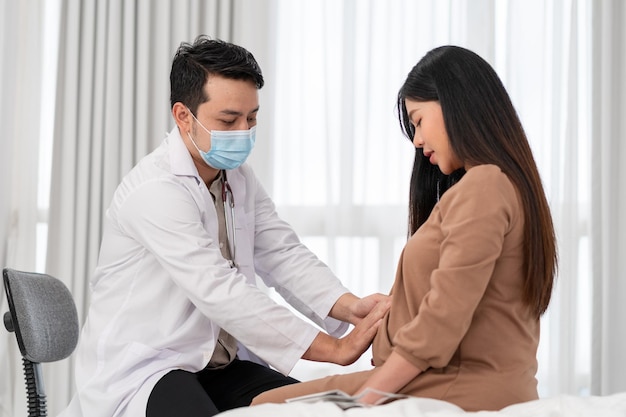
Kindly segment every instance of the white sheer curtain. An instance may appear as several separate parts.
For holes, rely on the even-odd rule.
[[[2,131],[0,138],[0,233],[0,268],[11,267],[17,269],[36,270],[36,248],[38,212],[39,136],[42,125],[40,104],[42,95],[41,88],[44,75],[42,68],[46,43],[44,36],[44,4],[35,0],[16,2],[0,1],[0,54],[2,61],[0,68],[0,124]],[[16,415],[26,415],[25,387],[20,357],[14,335],[6,332],[4,326],[0,325],[0,417],[12,417]],[[0,316],[8,309],[3,286],[0,286]],[[15,410],[13,404],[19,404]]]
[[[394,109],[395,96],[407,72],[428,49],[443,44],[457,44],[474,50],[493,64],[507,87],[529,135],[553,210],[560,247],[560,270],[553,303],[543,320],[539,378],[541,395],[607,393],[625,390],[625,360],[616,353],[625,351],[626,331],[619,323],[626,315],[617,300],[626,297],[625,285],[619,281],[626,271],[619,254],[624,252],[624,223],[617,215],[626,203],[623,193],[624,171],[617,162],[625,155],[620,140],[624,133],[623,111],[626,96],[618,75],[624,72],[624,6],[620,1],[561,0],[552,2],[534,1],[409,0],[389,2],[344,0],[337,1],[272,0],[273,72],[265,75],[275,84],[273,110],[271,122],[269,153],[254,162],[256,167],[269,160],[272,168],[264,174],[281,213],[299,231],[304,241],[334,268],[349,287],[358,294],[388,290],[394,276],[396,258],[406,238],[406,206],[412,150],[407,140],[401,137]],[[347,368],[301,362],[293,374],[305,380],[332,372],[343,372],[368,366],[367,359]]]
[[[626,146],[623,141],[626,136],[626,84],[623,77],[626,72],[626,4],[620,0],[593,2],[592,82],[593,90],[590,111],[592,115],[590,152],[591,166],[591,225],[593,289],[592,356],[592,393],[606,394],[626,390],[626,328],[624,321],[626,314],[626,223],[623,216],[626,211],[626,169],[623,162],[626,157]]]

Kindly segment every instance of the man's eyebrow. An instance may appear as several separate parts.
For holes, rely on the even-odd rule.
[[[244,113],[234,110],[225,109],[225,110],[220,111],[221,114],[233,116],[240,116]],[[258,106],[257,108],[256,108],[250,112],[251,113],[249,114],[258,112],[259,108]]]

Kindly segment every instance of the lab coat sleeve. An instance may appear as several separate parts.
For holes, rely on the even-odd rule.
[[[203,225],[201,203],[194,196],[201,195],[191,187],[202,187],[192,178],[178,179],[167,178],[147,181],[127,195],[119,206],[119,227],[151,253],[197,309],[220,327],[225,329],[252,351],[282,373],[287,374],[308,348],[319,331],[295,316],[286,308],[277,304],[259,289],[246,283],[245,277],[229,266],[227,262],[220,254],[218,246]]]
[[[254,197],[255,216],[254,263],[256,272],[269,287],[273,287],[288,303],[331,335],[338,337],[345,333],[349,324],[327,316],[331,309],[340,296],[349,291],[325,264],[320,260],[301,242],[291,226],[277,215],[274,204],[258,180],[251,171],[245,174],[251,182],[247,187],[255,189],[255,193],[248,193],[248,198]]]

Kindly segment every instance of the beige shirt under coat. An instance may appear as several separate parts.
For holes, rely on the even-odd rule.
[[[220,171],[219,175],[211,184],[209,190],[215,206],[218,222],[218,227],[219,245],[222,256],[228,260],[233,260],[230,248],[230,243],[228,239],[228,231],[226,223],[226,211],[224,206],[225,202],[222,192],[224,181],[225,171]],[[237,340],[224,329],[220,329],[216,346],[207,368],[221,368],[229,364],[236,357],[237,351]]]

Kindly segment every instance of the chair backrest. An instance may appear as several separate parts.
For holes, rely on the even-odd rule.
[[[3,272],[3,280],[10,312],[4,314],[3,318],[6,329],[15,334],[22,357],[26,386],[29,417],[47,417],[46,397],[41,363],[58,361],[71,355],[78,341],[79,329],[77,312],[71,293],[61,281],[49,275],[21,271],[5,268]]]
[[[67,358],[74,350],[78,341],[79,325],[75,304],[71,294],[63,282],[49,275],[21,271],[5,268],[3,272],[3,279],[10,311],[6,313],[4,319],[7,329],[15,332],[19,348],[23,357],[34,363],[52,362]]]

